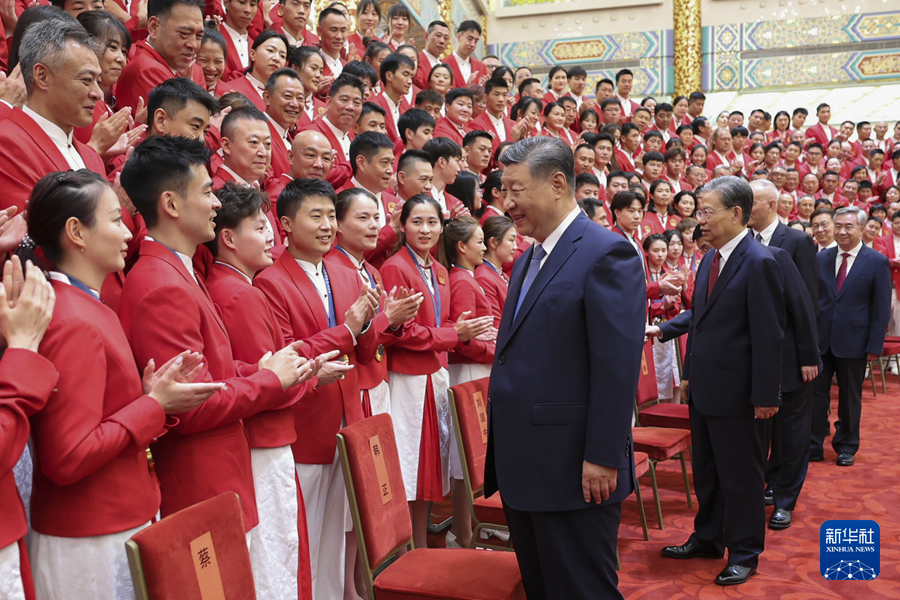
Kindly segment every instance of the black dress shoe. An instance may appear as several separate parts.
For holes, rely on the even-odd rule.
[[[820,462],[824,461],[824,454],[822,453],[810,453],[809,460],[809,462]]]
[[[715,583],[722,586],[738,585],[744,583],[756,572],[755,568],[736,565],[729,565],[715,578]]]
[[[777,530],[789,528],[792,523],[792,512],[784,509],[775,509],[769,520],[768,526],[770,529]]]
[[[724,551],[720,552],[706,549],[696,542],[689,539],[689,541],[683,545],[679,546],[666,546],[661,551],[662,555],[670,558],[681,559],[704,558],[720,559],[724,557]]]
[[[772,488],[766,489],[764,497],[766,506],[770,506],[774,505],[774,492]]]
[[[837,466],[853,466],[855,462],[854,455],[847,453],[839,453],[836,462]]]

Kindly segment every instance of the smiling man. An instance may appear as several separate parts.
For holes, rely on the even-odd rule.
[[[235,110],[227,115],[222,124],[222,151],[224,155],[224,162],[217,170],[213,178],[213,190],[218,189],[230,181],[257,187],[263,184],[269,162],[272,140],[266,116],[254,107],[246,107]]]
[[[288,153],[291,149],[291,133],[300,118],[304,102],[304,88],[299,75],[293,69],[285,68],[274,72],[267,82],[263,98],[266,105],[266,115],[268,120],[272,144],[271,166],[273,173],[273,177],[277,178],[289,171],[291,166]]]
[[[327,137],[335,152],[335,158],[333,166],[327,177],[328,182],[337,187],[341,186],[352,176],[349,158],[350,145],[354,135],[351,129],[360,116],[365,88],[363,82],[357,77],[348,73],[340,75],[332,84],[324,115],[307,128],[318,131]]]
[[[526,592],[529,598],[567,599],[620,598],[615,570],[616,542],[621,513],[621,501],[633,492],[633,460],[631,422],[641,360],[646,288],[640,257],[626,240],[591,222],[575,202],[574,156],[567,145],[556,138],[538,137],[520,141],[503,152],[503,185],[508,191],[503,205],[521,234],[537,240],[514,265],[507,303],[499,329],[490,384],[490,429],[485,469],[485,496],[500,490]]]
[[[52,21],[33,25],[24,36],[19,50],[20,64],[28,97],[22,109],[14,108],[0,130],[0,179],[4,192],[0,201],[2,209],[15,205],[22,211],[34,185],[47,173],[87,168],[105,176],[104,163],[93,149],[73,138],[73,128],[91,125],[95,104],[103,96],[98,83],[101,73],[92,37],[78,25]]]

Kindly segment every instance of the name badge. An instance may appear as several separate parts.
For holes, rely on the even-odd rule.
[[[190,548],[202,600],[225,600],[224,590],[211,534],[208,532],[190,542]]]
[[[392,500],[392,494],[385,461],[379,436],[375,435],[369,439],[370,449],[374,464],[376,479],[379,487],[382,504],[384,505]]]

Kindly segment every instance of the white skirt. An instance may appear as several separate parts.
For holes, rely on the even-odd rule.
[[[391,403],[390,386],[387,381],[382,381],[376,386],[368,390],[370,403],[373,416],[379,414],[390,414],[391,410]],[[361,401],[363,392],[361,390]]]
[[[135,592],[125,549],[125,542],[138,532],[150,525],[149,521],[141,526],[118,533],[99,536],[72,538],[45,535],[34,531],[29,550],[37,600],[135,600]]]
[[[14,542],[7,547],[0,549],[0,597],[4,600],[25,600],[25,594],[21,574],[20,552],[18,542]]]
[[[257,597],[275,600],[295,600],[298,596],[299,535],[298,530],[299,503],[294,458],[290,446],[274,448],[251,448],[252,470],[260,523],[251,530],[250,554]]]
[[[889,335],[894,336],[900,335],[900,302],[897,295],[896,287],[892,285],[892,297],[891,310],[889,322]]]
[[[658,398],[661,400],[671,400],[673,397],[673,387],[681,384],[678,372],[675,343],[677,343],[677,339],[666,341],[661,343],[658,339],[653,341],[653,348],[654,364],[656,372],[658,392]]]
[[[478,364],[449,364],[449,377],[450,385],[452,386],[484,378],[490,376],[492,365],[488,364],[476,363]],[[450,457],[451,477],[456,480],[464,480],[456,435],[451,421],[451,450]]]
[[[427,379],[427,375],[411,375],[390,371],[391,414],[393,421],[407,500],[412,501],[416,500],[418,485],[418,473]],[[444,494],[449,493],[449,465],[451,421],[448,399],[449,375],[446,369],[442,368],[431,375],[436,404],[436,410],[441,451],[441,470]]]

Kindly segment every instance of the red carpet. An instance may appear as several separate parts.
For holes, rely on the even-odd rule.
[[[887,378],[887,395],[882,394],[878,377],[878,395],[873,397],[871,382],[867,381],[864,388],[860,450],[854,467],[842,468],[835,465],[836,455],[826,440],[825,462],[811,463],[808,476],[789,529],[778,532],[767,530],[766,549],[761,557],[758,572],[744,585],[723,588],[712,582],[726,564],[725,560],[699,559],[684,561],[663,558],[659,553],[662,546],[685,543],[692,531],[695,509],[687,509],[679,462],[662,463],[657,467],[665,530],[659,531],[648,474],[640,479],[651,540],[644,543],[635,496],[624,502],[619,544],[621,564],[619,587],[626,599],[638,600],[697,598],[708,599],[742,598],[795,600],[900,598],[900,432],[900,385],[896,376]],[[871,581],[825,581],[819,571],[819,526],[828,519],[871,519],[879,523],[881,531],[881,569],[879,578]],[[450,515],[449,501],[434,506],[435,522]],[[429,536],[429,546],[444,546],[442,536]],[[836,412],[837,386],[833,387],[832,423]]]

